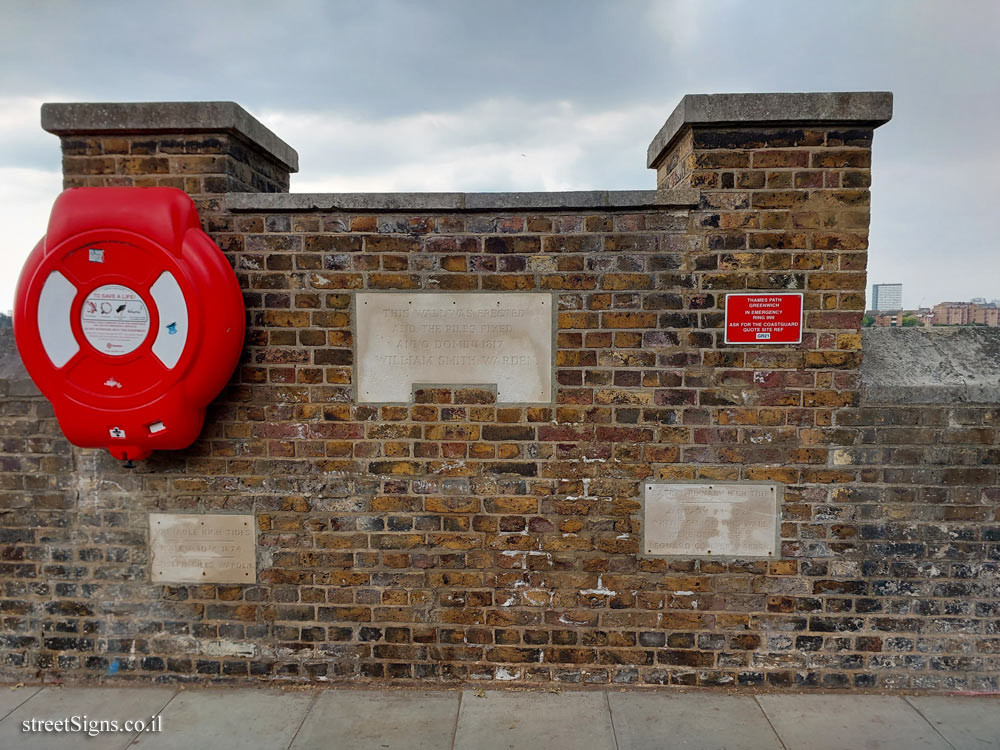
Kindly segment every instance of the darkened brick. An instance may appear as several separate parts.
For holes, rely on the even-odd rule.
[[[489,425],[484,427],[481,432],[481,436],[483,440],[497,441],[514,441],[535,440],[535,428],[526,426]]]

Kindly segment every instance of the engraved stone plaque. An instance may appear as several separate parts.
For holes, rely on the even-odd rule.
[[[704,482],[698,483],[647,482],[644,487],[643,518],[643,548],[646,555],[684,557],[768,558],[778,556],[778,533],[780,484],[753,482],[729,483]]]
[[[496,385],[498,403],[546,403],[552,401],[552,347],[553,296],[547,293],[426,293],[357,293],[356,298],[356,368],[357,398],[358,402],[403,403],[410,401],[414,385]]]
[[[198,582],[229,583],[256,583],[256,534],[255,517],[251,515],[156,514],[150,513],[151,582],[189,583]]]

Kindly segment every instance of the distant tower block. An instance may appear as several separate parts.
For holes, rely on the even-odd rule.
[[[902,309],[902,283],[890,283],[888,284],[872,284],[872,309],[876,311],[896,311]]]

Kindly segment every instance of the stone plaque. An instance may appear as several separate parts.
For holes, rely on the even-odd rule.
[[[765,558],[778,556],[779,484],[753,482],[729,483],[702,482],[697,483],[646,482],[643,507],[643,548],[646,555],[685,557]]]
[[[547,293],[426,293],[358,293],[355,300],[357,328],[355,337],[357,398],[358,402],[399,403],[410,402],[414,385],[495,385],[498,403],[546,403],[552,401],[553,297]]]
[[[150,513],[151,580],[155,583],[185,583],[202,582],[225,583],[256,583],[256,534],[255,517],[251,515],[156,514]]]

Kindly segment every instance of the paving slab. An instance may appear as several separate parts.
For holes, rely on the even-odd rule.
[[[39,690],[0,722],[0,748],[16,748],[20,750],[75,750],[80,747],[89,750],[119,750],[128,746],[137,732],[103,732],[93,737],[83,732],[22,732],[22,722],[31,719],[56,721],[76,717],[81,721],[116,721],[121,724],[128,720],[148,721],[168,703],[176,692],[174,688],[46,688]]]
[[[146,750],[192,750],[196,748],[210,748],[214,750],[283,750],[288,747],[314,699],[313,691],[285,692],[269,690],[227,688],[219,690],[192,690],[179,692],[162,713],[162,729],[160,733],[139,735],[131,747]]]
[[[0,721],[11,712],[38,692],[41,689],[36,687],[28,688],[11,688],[4,686],[0,686]]]
[[[327,750],[334,747],[348,747],[352,750],[437,750],[450,748],[458,717],[460,692],[414,692],[406,691],[332,690],[323,693],[318,697],[289,750]]]
[[[787,750],[843,750],[847,748],[862,748],[868,750],[951,750],[950,746],[920,714],[901,697],[874,695],[785,695],[771,694],[756,697]]]
[[[610,692],[608,696],[619,750],[661,750],[665,748],[690,748],[700,750],[781,750],[781,744],[760,707],[752,697],[718,695],[702,693],[683,694]]]
[[[615,748],[615,740],[605,692],[577,692],[557,693],[485,691],[485,697],[478,697],[476,691],[463,691],[454,750],[518,750],[522,748],[534,750],[607,750]]]
[[[910,696],[905,699],[918,710],[956,750],[997,750],[1000,746],[1000,697],[946,696]]]

